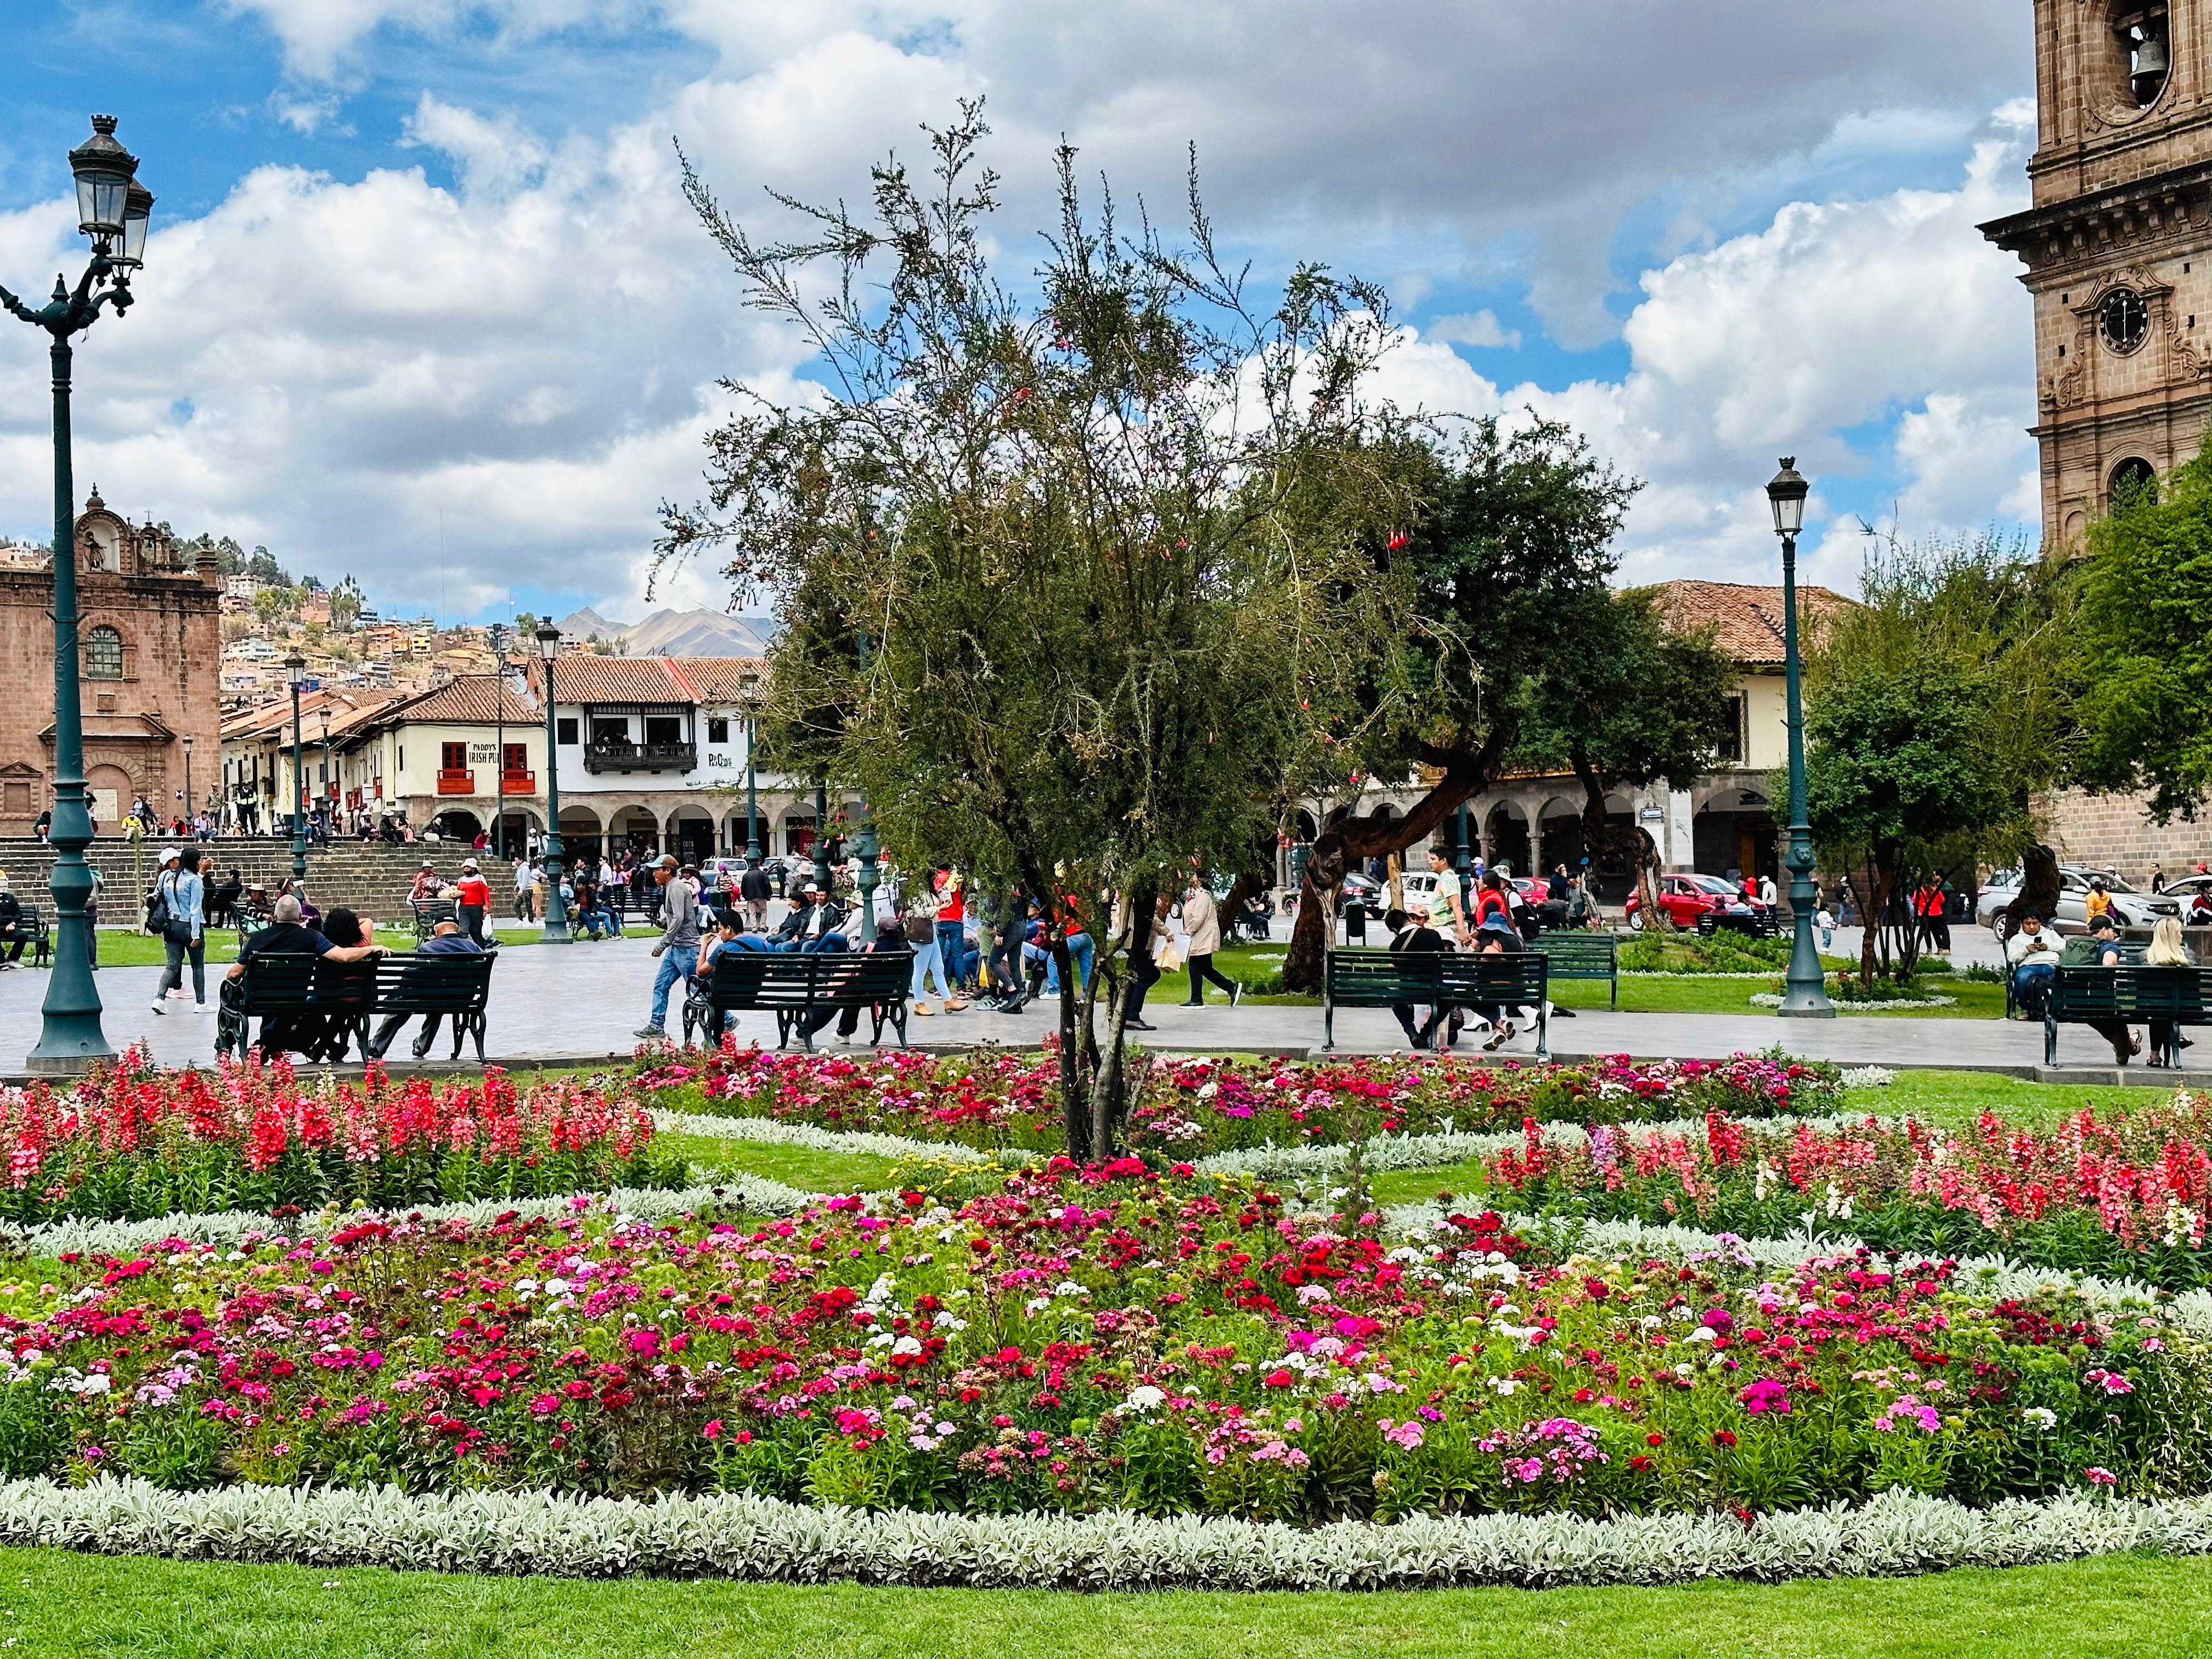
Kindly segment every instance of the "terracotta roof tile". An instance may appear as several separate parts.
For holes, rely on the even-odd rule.
[[[665,659],[652,657],[625,658],[580,652],[557,656],[554,664],[555,701],[560,704],[691,703],[697,699]],[[533,681],[542,684],[543,665],[533,665]]]
[[[1780,665],[1784,659],[1783,590],[1778,586],[1677,580],[1651,587],[1662,621],[1680,633],[1710,632],[1715,647],[1744,665]],[[1800,625],[1810,633],[1854,602],[1823,586],[1799,585]]]
[[[527,726],[543,722],[544,710],[517,696],[512,690],[498,685],[494,675],[460,676],[428,690],[396,701],[380,712],[383,718],[416,723],[495,725],[503,720],[505,724]]]
[[[765,659],[757,657],[672,658],[672,663],[693,688],[702,703],[719,707],[751,702],[757,698],[766,670]]]

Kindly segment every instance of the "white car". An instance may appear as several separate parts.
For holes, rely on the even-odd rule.
[[[2087,931],[2086,902],[2092,880],[2100,878],[2112,896],[2112,913],[2122,928],[2148,929],[2164,915],[2180,915],[2184,901],[2172,895],[2151,895],[2139,890],[2116,873],[2079,866],[2060,866],[2061,890],[2053,924],[2061,934],[2079,934]],[[2003,938],[1998,915],[2018,896],[2022,875],[2016,870],[1996,873],[1982,890],[1976,907],[1976,920]]]

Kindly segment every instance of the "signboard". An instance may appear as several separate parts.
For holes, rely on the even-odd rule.
[[[1665,817],[1663,808],[1655,805],[1647,805],[1639,810],[1638,817],[1642,823],[1656,823],[1662,822]]]

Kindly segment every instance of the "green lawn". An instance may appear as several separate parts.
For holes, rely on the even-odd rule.
[[[99,940],[100,963],[103,967],[163,966],[166,962],[165,945],[161,939],[138,932],[102,927]],[[234,929],[210,930],[206,934],[205,958],[210,965],[235,961],[238,937]],[[377,929],[377,942],[397,952],[412,952],[416,943],[410,926],[386,921]],[[537,925],[508,922],[498,942],[503,950],[543,943]]]
[[[1103,1653],[1123,1659],[1237,1659],[1293,1653],[1394,1659],[1518,1659],[1544,1652],[1616,1659],[1789,1656],[1790,1659],[2019,1659],[2083,1654],[2212,1655],[2212,1573],[2202,1560],[2117,1557],[2050,1567],[1964,1571],[1908,1579],[1796,1582],[1772,1587],[1723,1582],[1668,1589],[1457,1590],[1370,1594],[1076,1594],[633,1580],[606,1583],[175,1562],[18,1550],[0,1552],[0,1620],[27,1659],[755,1659],[755,1656],[961,1656],[988,1650],[997,1659],[1059,1659]]]
[[[894,1160],[868,1154],[818,1151],[811,1148],[722,1139],[704,1136],[678,1133],[656,1137],[655,1146],[682,1152],[690,1159],[694,1182],[710,1185],[719,1173],[741,1172],[775,1180],[808,1192],[844,1193],[881,1190],[888,1184]]]

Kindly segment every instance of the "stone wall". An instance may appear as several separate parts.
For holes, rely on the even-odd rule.
[[[470,853],[464,845],[385,847],[343,842],[307,852],[306,889],[313,902],[325,910],[343,905],[380,921],[406,917],[406,899],[419,866],[427,857],[449,882]],[[204,864],[224,873],[235,866],[246,883],[270,884],[291,872],[289,841],[265,838],[220,839],[204,847]],[[51,917],[52,904],[48,885],[53,854],[35,838],[0,838],[0,864],[17,896]],[[104,878],[107,898],[102,915],[103,924],[131,921],[137,915],[132,890],[136,879],[131,844],[122,838],[102,835],[88,852],[88,860]],[[513,864],[486,855],[475,855],[492,891],[495,913],[501,917],[512,914]],[[155,841],[143,844],[144,884],[150,887],[161,847],[168,843]]]
[[[2212,860],[2212,821],[2177,819],[2162,827],[2150,821],[2141,798],[2125,795],[2091,796],[2075,790],[2044,798],[2038,805],[2048,820],[2051,843],[2063,862],[2114,868],[2130,881],[2142,883],[2156,863],[2170,875],[2179,874]]]

